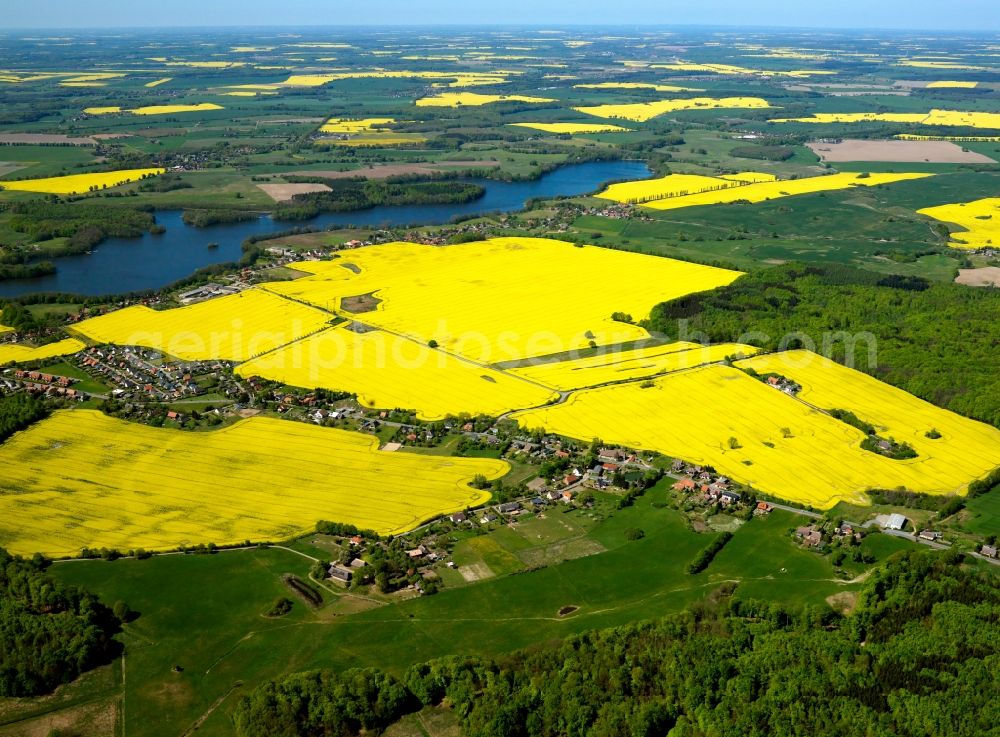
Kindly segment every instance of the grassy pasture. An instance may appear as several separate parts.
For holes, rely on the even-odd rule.
[[[679,512],[653,506],[665,493],[658,487],[604,521],[585,536],[608,551],[530,572],[496,578],[429,597],[412,599],[353,613],[358,600],[330,595],[318,611],[307,610],[298,600],[289,616],[273,621],[260,615],[274,599],[287,593],[279,578],[282,573],[306,574],[309,560],[279,549],[221,553],[213,556],[163,556],[146,561],[76,562],[57,565],[54,571],[61,578],[97,591],[107,600],[123,599],[143,614],[123,634],[128,650],[126,732],[154,735],[179,735],[239,681],[243,682],[208,716],[199,734],[231,735],[228,714],[240,692],[281,673],[311,668],[377,665],[398,673],[411,662],[452,653],[496,653],[580,631],[661,616],[704,596],[723,580],[740,580],[737,595],[820,604],[827,595],[854,588],[837,582],[827,560],[795,546],[783,531],[799,522],[791,513],[775,512],[770,518],[745,524],[704,573],[690,577],[683,567],[711,538],[689,531]],[[640,526],[647,534],[641,541],[625,542],[624,530]],[[546,535],[545,524],[523,524],[518,535],[534,529]],[[514,538],[503,535],[493,550],[505,550]],[[579,606],[579,611],[561,618],[557,611],[564,606]]]
[[[966,505],[966,510],[972,516],[963,523],[963,527],[974,533],[985,535],[1000,535],[1000,486],[985,494],[970,500]]]

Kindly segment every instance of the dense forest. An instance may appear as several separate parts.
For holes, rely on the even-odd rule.
[[[362,210],[381,205],[409,205],[454,204],[469,202],[482,196],[485,191],[481,186],[466,182],[444,180],[414,181],[405,178],[384,180],[346,179],[335,180],[312,177],[289,177],[289,181],[321,183],[329,187],[330,191],[315,192],[295,195],[290,203],[281,205],[273,213],[275,220],[297,220],[308,219],[324,212],[344,212]]]
[[[28,235],[33,242],[46,241],[57,238],[66,238],[62,244],[48,250],[48,256],[66,255],[86,252],[109,237],[139,237],[145,232],[158,230],[153,214],[139,209],[93,205],[69,204],[35,200],[10,204],[11,216],[6,225],[12,230]],[[0,271],[1,278],[25,278],[54,272],[51,263],[28,263],[37,255],[33,250],[23,247],[6,247],[0,255],[0,264],[5,265]]]
[[[240,737],[340,736],[382,730],[405,714],[425,706],[444,704],[460,715],[467,737],[618,737],[625,735],[681,737],[836,734],[842,737],[993,735],[1000,720],[1000,704],[995,697],[1000,683],[1000,578],[963,565],[961,554],[912,551],[896,556],[869,577],[853,614],[844,618],[827,608],[786,609],[778,605],[739,599],[726,584],[687,612],[658,621],[579,635],[562,642],[494,659],[452,657],[410,667],[399,679],[374,669],[296,674],[262,686],[240,701],[233,718]]]
[[[19,393],[0,397],[0,443],[14,433],[47,416],[48,410],[43,401],[25,393]]]
[[[59,583],[45,573],[45,561],[38,557],[30,562],[13,556],[0,547],[0,696],[27,696],[47,693],[60,684],[69,682],[90,668],[108,662],[119,654],[121,648],[112,638],[120,624],[118,616],[91,594]],[[123,605],[116,605],[116,609],[127,610]]]
[[[740,341],[770,349],[823,346],[824,336],[832,338],[829,357],[844,363],[847,342],[835,339],[840,334],[858,335],[869,332],[874,341],[857,340],[857,368],[940,406],[1000,426],[1000,374],[996,370],[997,346],[1000,342],[1000,290],[976,289],[950,284],[933,284],[916,277],[887,276],[838,266],[806,266],[793,264],[750,273],[726,287],[677,299],[655,307],[647,327],[673,337],[699,335],[713,342]],[[878,350],[875,366],[865,365],[870,344]]]
[[[182,220],[185,224],[195,227],[207,227],[222,224],[228,224],[256,220],[260,215],[254,211],[240,210],[212,209],[183,210]]]

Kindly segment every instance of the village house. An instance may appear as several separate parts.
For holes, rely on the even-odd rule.
[[[770,514],[771,511],[773,511],[773,506],[763,501],[759,501],[754,511],[754,515],[759,516]]]
[[[720,503],[724,506],[728,506],[731,504],[738,503],[741,499],[741,494],[727,490],[719,493]]]
[[[983,544],[980,549],[980,554],[986,557],[994,559],[998,559],[998,547],[995,545],[987,545]]]
[[[621,463],[626,457],[626,452],[620,449],[600,448],[597,455],[599,460],[605,463]]]
[[[453,523],[458,524],[466,522],[468,519],[468,515],[464,512],[457,512],[449,516],[449,520]]]
[[[498,513],[503,514],[513,514],[519,512],[521,508],[520,502],[509,502],[503,503],[495,507]]]
[[[803,545],[814,547],[820,546],[822,543],[822,532],[812,527],[798,527],[795,532],[795,536],[801,540]]]
[[[419,547],[405,551],[406,555],[412,559],[420,558],[426,555],[428,551],[426,547],[422,545],[417,546]]]
[[[940,532],[927,529],[920,531],[918,537],[923,540],[930,541],[935,541],[939,540],[943,536]]]

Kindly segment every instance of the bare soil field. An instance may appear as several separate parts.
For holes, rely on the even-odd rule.
[[[342,310],[355,314],[359,314],[374,311],[382,300],[374,297],[373,293],[369,293],[361,295],[345,297],[341,300],[340,306]]]
[[[806,145],[824,161],[835,162],[851,162],[860,161],[883,162],[973,163],[996,163],[985,155],[970,151],[963,151],[960,145],[947,141],[865,140],[845,139],[838,143],[811,142]]]
[[[980,286],[978,287],[991,286],[1000,287],[1000,267],[983,267],[972,269],[960,269],[955,281],[957,283],[969,286]]]
[[[85,146],[96,145],[98,141],[92,137],[73,137],[63,134],[19,133],[0,133],[0,145],[28,145],[51,144],[61,144]]]
[[[429,175],[454,169],[469,168],[493,168],[498,167],[500,162],[493,160],[446,161],[433,163],[385,164],[374,165],[364,168],[342,171],[310,171],[284,172],[278,176],[310,176],[334,179],[356,178],[361,177],[368,179],[383,179],[397,176],[412,175]]]
[[[257,186],[275,201],[280,202],[291,200],[294,195],[315,192],[319,192],[330,191],[330,187],[324,184],[316,183],[272,183],[270,184],[258,184]]]

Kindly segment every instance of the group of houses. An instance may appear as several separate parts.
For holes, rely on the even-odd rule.
[[[672,488],[676,491],[692,495],[694,501],[707,506],[717,504],[722,507],[728,507],[742,502],[742,495],[733,489],[731,480],[727,477],[719,474],[709,467],[695,464],[688,464],[681,460],[676,460],[672,465],[671,469],[674,474],[682,474],[678,481],[673,484]]]
[[[85,397],[85,393],[71,387],[78,381],[74,378],[36,371],[29,371],[18,369],[9,374],[12,378],[4,378],[4,387],[11,391],[22,389],[32,394],[54,397],[62,397],[82,401]]]
[[[113,388],[112,394],[118,397],[131,394],[161,401],[168,401],[198,394],[201,390],[193,378],[198,374],[223,370],[223,364],[216,362],[159,363],[163,356],[154,351],[128,346],[101,345],[92,347],[76,355],[73,360],[82,368]]]

